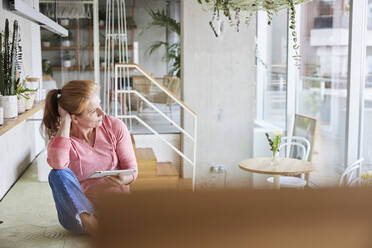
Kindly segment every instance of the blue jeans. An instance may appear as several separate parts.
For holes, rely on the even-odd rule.
[[[84,212],[92,214],[94,213],[93,205],[84,194],[80,184],[73,172],[70,169],[66,168],[57,170],[56,169],[52,169],[49,175],[49,184],[52,190],[53,196],[58,214],[58,218],[61,225],[67,230],[73,233],[79,234],[86,233],[86,231],[83,226],[79,215]]]

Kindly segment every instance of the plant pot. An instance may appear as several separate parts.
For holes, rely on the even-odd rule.
[[[0,107],[0,125],[3,125],[4,123],[4,114],[3,107]]]
[[[69,19],[61,19],[60,22],[61,25],[64,26],[68,26],[69,24]]]
[[[18,114],[21,114],[25,112],[25,103],[26,99],[24,97],[20,96],[19,95],[18,102]]]
[[[71,67],[72,65],[72,60],[64,60],[63,62],[63,66],[66,67]]]
[[[43,47],[50,47],[51,46],[51,42],[49,41],[43,41],[42,44]]]
[[[36,78],[27,78],[27,80],[25,84],[26,88],[34,90],[37,90],[33,93],[35,94],[35,99],[36,101],[40,101],[40,79],[35,77]],[[26,109],[27,111],[27,108]]]
[[[18,106],[17,95],[14,95],[10,96],[0,96],[0,107],[3,107],[4,111],[4,118],[14,118],[18,116]]]
[[[99,20],[99,26],[104,26],[105,25],[105,21],[103,20]]]
[[[30,99],[25,99],[25,110],[30,110],[33,106],[35,98],[35,94],[36,95],[33,91],[33,93],[29,93],[27,94],[29,98]]]
[[[61,46],[66,47],[70,47],[71,45],[71,41],[69,40],[62,40],[61,42]]]

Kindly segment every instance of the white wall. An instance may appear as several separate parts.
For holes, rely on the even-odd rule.
[[[239,161],[250,157],[252,153],[253,122],[255,117],[255,63],[254,49],[255,23],[254,18],[249,26],[242,24],[239,34],[227,22],[222,36],[216,39],[208,24],[212,14],[202,10],[201,6],[195,1],[183,0],[181,4],[182,36],[183,50],[182,54],[183,58],[182,64],[183,72],[183,88],[184,100],[198,115],[198,122],[197,184],[203,184],[210,176],[209,169],[212,164],[222,164],[228,169],[228,186],[243,186],[248,184],[249,174],[237,168]],[[184,119],[186,130],[193,130],[190,116],[185,114]],[[192,147],[185,137],[184,148],[187,154],[191,154]],[[190,165],[184,164],[184,177],[191,177]]]
[[[159,41],[166,41],[166,33],[164,28],[153,27],[143,32],[143,34],[139,35],[142,28],[152,20],[148,13],[148,10],[153,9],[165,10],[166,6],[166,0],[135,0],[136,7],[134,13],[134,17],[137,27],[135,34],[135,40],[139,42],[139,62],[142,67],[150,73],[157,77],[162,77],[167,74],[167,63],[161,59],[165,54],[165,49],[163,48],[159,49],[149,56],[148,49],[154,42]]]
[[[165,143],[159,138],[154,135],[150,134],[142,134],[140,135],[134,135],[135,144],[136,148],[152,148],[157,159],[157,162],[171,162],[179,172],[180,168],[180,156],[175,152]],[[178,149],[180,149],[180,134],[162,134],[161,136]]]
[[[18,178],[24,170],[41,150],[45,147],[45,144],[39,133],[40,121],[36,122],[30,121],[24,121],[0,137],[0,200]],[[6,6],[0,0],[0,30],[3,31],[5,26],[5,19],[8,18],[12,27],[14,20],[18,20],[19,23],[23,52],[25,75],[41,78],[42,74],[41,65],[41,54],[40,33],[40,29],[38,25],[34,24],[27,20],[6,10]],[[32,5],[34,3],[36,7],[39,0],[28,0],[27,2]],[[40,111],[32,117],[35,118],[42,118],[42,111]]]

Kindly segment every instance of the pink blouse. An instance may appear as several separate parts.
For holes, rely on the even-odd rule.
[[[75,137],[71,136],[70,138],[60,137],[56,137],[52,138],[47,147],[48,155],[47,161],[50,166],[55,169],[59,169],[68,168],[72,170],[80,183],[84,192],[88,198],[94,198],[94,193],[102,191],[129,192],[129,185],[113,186],[109,184],[104,178],[88,179],[91,174],[98,170],[137,169],[137,163],[131,140],[130,134],[124,123],[119,119],[106,115],[102,119],[102,125],[96,129],[96,137],[93,147]],[[137,177],[137,173],[133,175],[135,180]]]

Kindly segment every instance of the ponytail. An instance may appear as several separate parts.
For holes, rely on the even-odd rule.
[[[45,103],[45,107],[43,119],[43,123],[46,128],[46,131],[49,138],[50,138],[56,134],[59,128],[59,119],[60,117],[58,111],[58,96],[59,90],[55,89],[49,91],[46,97]]]

